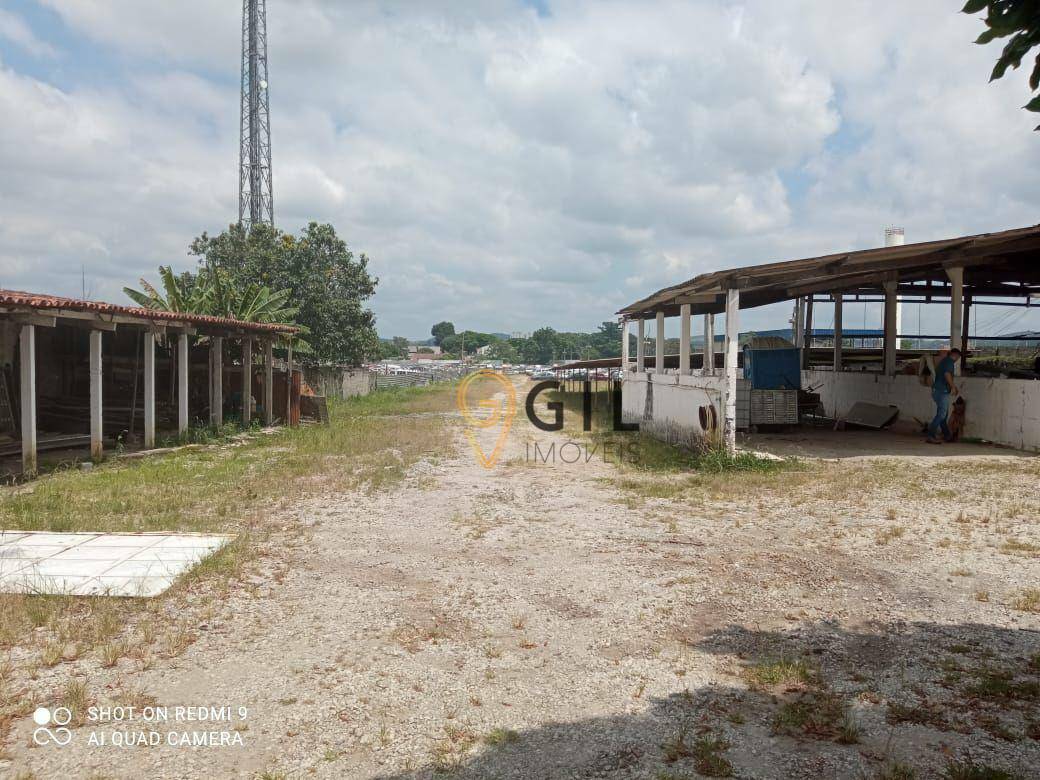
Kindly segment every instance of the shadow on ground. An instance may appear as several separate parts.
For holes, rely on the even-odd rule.
[[[469,733],[463,723],[447,727],[442,738],[432,741],[429,765],[412,772],[383,776],[399,780],[447,776],[462,778],[652,778],[659,780],[713,776],[780,778],[907,778],[951,777],[951,767],[1002,769],[1010,774],[962,775],[975,778],[1035,778],[1040,755],[1040,632],[983,625],[894,624],[866,625],[853,630],[824,621],[787,632],[759,631],[732,625],[700,637],[677,636],[693,666],[701,652],[733,664],[717,685],[690,688],[663,698],[648,698],[642,713],[555,723],[517,732]]]

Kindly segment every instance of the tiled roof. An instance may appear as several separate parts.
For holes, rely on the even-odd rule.
[[[124,316],[155,322],[169,322],[224,327],[229,329],[255,332],[287,334],[297,332],[297,328],[291,326],[271,323],[247,322],[234,319],[214,316],[119,305],[101,301],[94,301],[19,291],[0,289],[0,306],[30,308],[36,310],[54,309]]]

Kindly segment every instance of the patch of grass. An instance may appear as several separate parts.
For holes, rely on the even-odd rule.
[[[687,742],[688,731],[685,724],[678,729],[676,734],[662,746],[664,762],[673,763],[685,758],[692,759],[696,770],[700,775],[710,777],[730,777],[734,774],[732,765],[723,754],[730,746],[726,740],[711,734],[707,734],[697,738],[692,745]]]
[[[892,527],[879,530],[875,536],[875,542],[879,545],[886,545],[893,540],[902,537],[905,533],[906,529],[902,526],[892,526]]]
[[[816,739],[838,739],[842,737],[846,714],[846,707],[840,697],[828,692],[813,691],[799,695],[796,699],[783,703],[775,716],[772,724],[774,733],[790,736],[804,736]]]
[[[966,693],[976,697],[988,699],[1005,699],[1032,700],[1040,698],[1040,682],[1033,680],[1016,682],[1012,673],[1006,670],[989,670],[982,673],[974,684],[968,687]]]
[[[927,705],[908,705],[897,702],[889,702],[887,706],[886,722],[892,725],[907,723],[918,725],[926,725],[939,730],[949,730],[949,723],[939,707]]]
[[[495,746],[514,743],[520,740],[520,735],[515,731],[511,729],[496,727],[486,734],[483,739],[484,743],[488,745]]]
[[[1018,780],[1019,776],[1008,771],[982,764],[977,764],[969,758],[962,761],[951,762],[945,767],[944,774],[947,780]]]
[[[748,666],[744,670],[744,676],[751,687],[766,687],[810,682],[813,677],[813,670],[802,660],[792,661],[782,659],[768,662]]]
[[[1036,613],[1040,613],[1040,589],[1035,588],[1023,589],[1011,602],[1010,606],[1016,610]]]
[[[1040,557],[1040,545],[1026,542],[1016,539],[1009,539],[1001,546],[1001,551],[1005,553],[1025,556],[1030,557]]]
[[[876,780],[916,780],[916,771],[909,765],[897,762],[893,762],[885,765],[876,776]]]

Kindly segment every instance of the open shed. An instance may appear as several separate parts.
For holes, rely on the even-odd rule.
[[[0,289],[0,456],[21,452],[21,471],[28,476],[37,472],[39,451],[89,447],[92,458],[101,459],[106,443],[139,444],[147,449],[155,446],[158,431],[184,435],[193,420],[222,425],[225,414],[235,414],[247,427],[256,413],[267,425],[290,418],[292,363],[291,345],[280,383],[275,376],[274,344],[297,331],[290,326],[143,308]]]
[[[652,434],[680,442],[713,434],[702,422],[714,419],[701,410],[715,406],[722,423],[721,436],[732,449],[738,425],[737,402],[744,381],[738,374],[739,311],[785,301],[795,302],[794,346],[801,351],[802,385],[816,387],[826,411],[840,418],[856,400],[897,406],[904,415],[928,420],[933,413],[930,395],[921,385],[915,369],[919,351],[902,348],[896,315],[901,302],[926,302],[949,307],[949,345],[967,350],[969,314],[974,306],[1032,306],[1040,296],[1040,225],[1005,231],[798,259],[707,273],[656,292],[621,309],[624,420],[639,423]],[[1040,381],[971,375],[960,378],[962,393],[973,409],[965,435],[1021,449],[1040,450]],[[852,352],[842,334],[842,306],[849,301],[875,301],[884,304],[883,341],[875,365],[859,359],[850,371]],[[679,353],[675,370],[666,356],[661,370],[646,365],[646,320],[655,321],[655,354],[664,355],[665,321],[669,317],[680,317]],[[812,304],[822,301],[834,304],[834,323],[825,365],[812,348]],[[692,316],[702,316],[705,354],[698,369],[690,362]],[[715,367],[715,316],[724,312],[726,326],[721,371]],[[629,326],[636,323],[636,356],[629,355]]]

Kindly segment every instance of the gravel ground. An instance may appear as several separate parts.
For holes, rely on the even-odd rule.
[[[95,703],[134,691],[137,703],[169,707],[170,723],[128,721],[78,726],[69,745],[31,748],[32,720],[17,724],[2,771],[33,771],[38,778],[192,778],[211,777],[428,778],[441,771],[467,778],[686,778],[700,770],[759,778],[875,777],[892,763],[912,764],[919,778],[942,777],[947,761],[965,758],[1035,778],[1040,755],[1040,613],[1013,608],[1025,588],[1040,587],[1037,460],[994,457],[948,462],[814,463],[811,472],[765,478],[740,475],[663,498],[617,482],[617,468],[599,458],[571,463],[528,463],[529,442],[563,444],[565,438],[530,427],[520,414],[496,468],[479,466],[460,428],[455,451],[424,460],[392,492],[325,495],[287,509],[259,573],[216,602],[197,605],[197,638],[181,655],[144,669],[124,659],[116,669],[92,668],[87,681]],[[201,747],[89,745],[89,736],[142,731],[220,731],[243,745]],[[174,721],[174,706],[231,707],[233,722]]]

